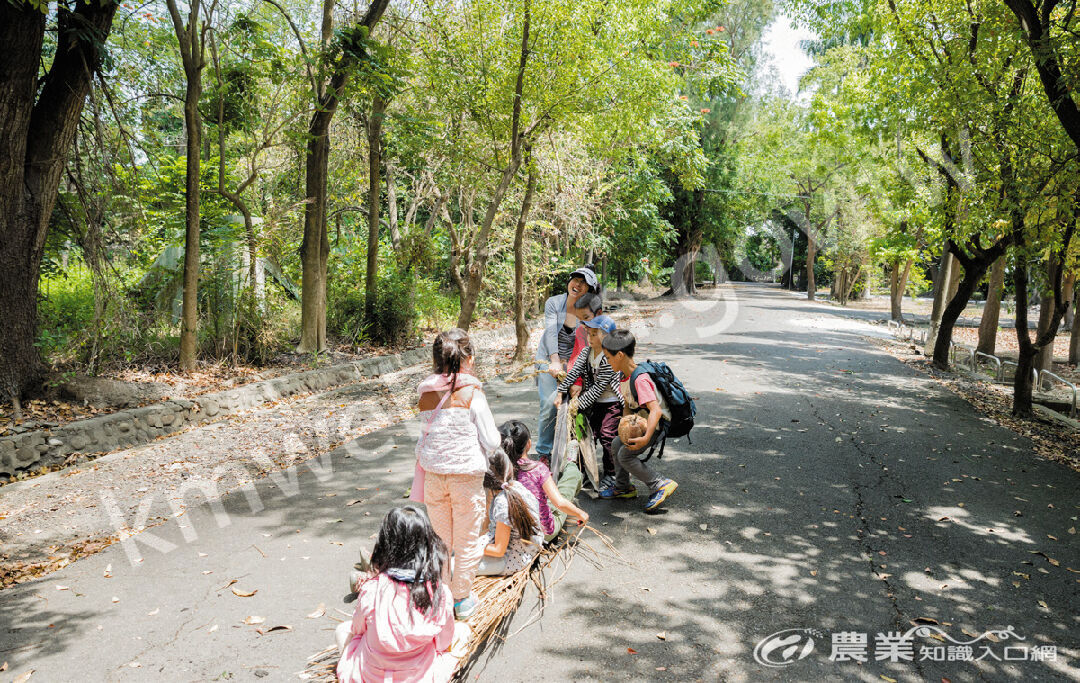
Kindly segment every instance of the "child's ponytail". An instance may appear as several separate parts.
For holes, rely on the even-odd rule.
[[[456,387],[457,375],[465,361],[474,355],[473,346],[466,332],[458,327],[438,334],[433,345],[433,368],[435,373],[441,374],[452,375],[451,385],[449,390],[452,394]]]
[[[508,515],[511,523],[511,527],[522,539],[530,539],[539,532],[540,528],[524,498],[512,484],[515,482],[515,467],[509,456],[501,450],[495,450],[488,458],[488,469],[484,478],[484,487],[497,495],[501,493],[506,494],[508,506]]]
[[[509,517],[512,527],[522,539],[528,540],[534,537],[541,529],[521,493],[508,483],[504,490],[507,496]]]

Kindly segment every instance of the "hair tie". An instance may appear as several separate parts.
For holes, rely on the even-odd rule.
[[[503,482],[501,486],[502,489],[504,490],[508,489],[510,485],[509,482]]]
[[[416,578],[416,571],[412,569],[400,568],[389,568],[384,572],[392,579],[405,583],[413,583]]]

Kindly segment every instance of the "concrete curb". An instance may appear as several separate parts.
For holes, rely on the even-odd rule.
[[[176,433],[190,426],[210,423],[251,407],[306,391],[317,391],[387,373],[428,361],[430,357],[430,348],[423,346],[398,354],[384,355],[292,374],[186,400],[177,399],[72,422],[60,427],[31,431],[0,438],[0,474],[9,476],[32,467],[51,466],[61,463],[71,454],[104,452],[145,444],[159,437]]]

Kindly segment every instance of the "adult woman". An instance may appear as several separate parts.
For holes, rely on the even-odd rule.
[[[535,357],[538,370],[537,384],[540,401],[539,422],[537,434],[536,451],[538,456],[549,461],[554,439],[554,431],[556,419],[556,408],[553,401],[558,375],[565,370],[565,364],[569,359],[573,349],[575,331],[579,321],[573,312],[573,305],[585,292],[598,292],[598,282],[594,271],[588,267],[582,267],[571,273],[566,293],[552,296],[545,303],[544,331],[540,339]]]

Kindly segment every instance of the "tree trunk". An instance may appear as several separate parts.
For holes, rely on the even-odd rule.
[[[1014,381],[1013,414],[1022,417],[1033,416],[1032,396],[1033,384],[1033,370],[1039,354],[1044,347],[1052,348],[1056,334],[1067,305],[1062,296],[1062,267],[1073,235],[1080,219],[1080,200],[1074,203],[1074,217],[1066,230],[1060,251],[1050,256],[1051,262],[1047,270],[1052,274],[1049,285],[1054,306],[1045,331],[1037,336],[1034,344],[1030,339],[1028,327],[1028,273],[1023,260],[1023,243],[1022,232],[1025,222],[1023,211],[1014,197],[1014,186],[1006,186],[1006,195],[1015,201],[1010,210],[1015,234],[1020,234],[1018,263],[1014,266],[1014,284],[1016,292],[1016,331],[1018,343],[1018,368]]]
[[[1052,284],[1055,280],[1056,260],[1052,253],[1046,261],[1047,288],[1043,290],[1040,300],[1040,309],[1036,337],[1041,338],[1046,335],[1051,324],[1056,303]],[[1053,357],[1053,343],[1040,347],[1034,362],[1034,367],[1040,372],[1052,369]]]
[[[914,261],[913,259],[908,259],[902,266],[898,263],[893,266],[890,278],[890,307],[892,320],[899,322],[903,322],[902,309],[902,303],[907,283]]]
[[[535,189],[537,172],[535,165],[529,163],[529,174],[520,214],[515,233],[514,248],[515,270],[514,295],[514,310],[515,328],[517,344],[514,357],[514,361],[522,361],[527,358],[529,337],[525,319],[525,268],[524,239],[525,231]]]
[[[934,296],[927,340],[924,350],[924,355],[933,355],[939,328],[943,311],[948,300],[946,297],[955,261],[950,251],[950,242],[946,240],[934,280]]]
[[[392,246],[395,252],[399,249],[401,241],[401,236],[398,221],[398,211],[395,176],[394,175],[394,169],[392,164],[385,164],[384,170],[387,194],[388,224]]]
[[[378,275],[379,223],[381,211],[381,197],[380,174],[382,163],[382,143],[381,134],[387,102],[377,94],[373,98],[371,111],[367,121],[367,131],[369,171],[368,206],[368,231],[365,279],[365,316],[369,324],[374,322],[375,308],[377,293]]]
[[[977,351],[990,355],[996,355],[996,337],[999,325],[1001,299],[1003,291],[1005,272],[1005,257],[1003,256],[995,261],[992,267],[988,287],[988,293],[980,322]]]
[[[1011,238],[1001,238],[992,247],[977,250],[976,256],[965,256],[951,240],[949,250],[957,261],[953,267],[963,267],[963,276],[958,285],[957,292],[942,312],[940,325],[933,349],[933,365],[941,369],[949,369],[949,353],[954,325],[966,307],[975,289],[992,263],[1004,254],[1006,249],[1011,242]]]
[[[46,15],[26,2],[0,2],[0,45],[4,45],[4,57],[0,62],[0,197],[0,304],[4,312],[4,332],[0,336],[0,391],[12,400],[18,418],[22,391],[40,376],[41,364],[36,346],[38,290],[41,260],[61,176],[85,100],[115,13],[117,3],[79,3],[73,11],[59,12],[56,17],[58,35],[66,37],[56,47],[49,70],[39,79]]]
[[[187,84],[184,111],[187,133],[185,195],[185,249],[183,271],[183,286],[180,345],[180,369],[186,372],[194,369],[197,355],[198,282],[200,267],[200,228],[201,118],[198,108],[198,101],[201,94],[201,66],[187,69]]]
[[[473,257],[468,269],[467,278],[461,278],[465,289],[462,296],[461,308],[457,324],[461,328],[467,330],[471,324],[479,296],[488,257],[488,241],[494,219],[503,198],[521,163],[520,154],[503,171],[500,182],[490,200],[476,238]]]
[[[302,327],[301,340],[296,351],[302,353],[322,352],[326,347],[325,314],[325,262],[330,248],[326,228],[326,197],[329,145],[326,133],[330,122],[321,123],[323,112],[316,112],[309,127],[306,168],[306,195],[308,202],[305,206],[303,240],[301,246],[302,278],[301,309]]]
[[[205,23],[200,31],[200,0],[192,0],[186,22],[181,15],[175,0],[167,0],[166,3],[178,41],[186,80],[184,119],[186,137],[185,220],[185,242],[179,364],[182,371],[187,372],[193,370],[197,359],[198,283],[200,272],[200,196],[202,137],[202,124],[199,102],[202,92],[202,70],[205,65]]]
[[[1063,299],[1067,306],[1063,321],[1064,326],[1071,329],[1074,319],[1074,308],[1072,305],[1075,295],[1075,290],[1076,272],[1069,272],[1064,275],[1062,290]]]
[[[1071,331],[1068,364],[1075,366],[1080,364],[1080,313],[1075,310],[1075,306],[1080,306],[1080,297],[1075,297],[1074,308],[1073,323],[1071,327]]]
[[[817,246],[814,240],[808,237],[808,241],[806,259],[807,281],[807,299],[810,301],[816,301],[816,281],[814,271],[814,265],[817,253]]]
[[[1032,372],[1037,351],[1032,345],[1029,337],[1027,313],[1028,303],[1028,270],[1020,257],[1015,265],[1013,275],[1016,303],[1016,332],[1018,340],[1018,365],[1014,379],[1013,404],[1013,414],[1029,418],[1033,413],[1032,395],[1033,387]]]

